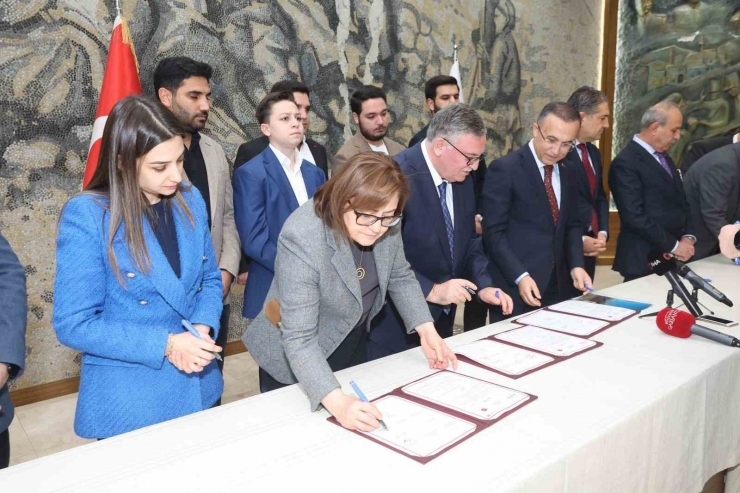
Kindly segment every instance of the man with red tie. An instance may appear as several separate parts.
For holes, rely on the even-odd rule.
[[[574,142],[575,146],[566,157],[566,161],[572,164],[577,173],[578,203],[578,216],[583,226],[583,234],[584,268],[593,281],[595,273],[596,257],[605,251],[609,228],[609,204],[603,186],[603,169],[599,150],[593,143],[600,138],[604,130],[609,127],[610,110],[607,96],[601,91],[589,86],[582,86],[571,95],[568,102],[580,114],[581,126],[577,137]]]

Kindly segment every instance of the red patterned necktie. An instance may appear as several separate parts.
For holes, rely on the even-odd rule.
[[[590,162],[590,158],[585,144],[579,142],[578,147],[581,151],[581,160],[587,176],[592,196],[594,199],[596,195],[596,177]],[[597,235],[599,230],[596,212],[592,207],[591,224],[591,229],[594,235]]]
[[[556,196],[553,188],[552,183],[553,165],[544,165],[545,174],[544,183],[553,219],[555,226],[557,226],[559,217],[559,209]]]

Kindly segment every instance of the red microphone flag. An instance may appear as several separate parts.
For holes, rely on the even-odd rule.
[[[87,186],[95,171],[99,159],[101,140],[108,115],[118,101],[128,96],[142,93],[138,70],[138,65],[133,44],[127,22],[119,15],[115,20],[99,99],[83,181],[83,189]]]

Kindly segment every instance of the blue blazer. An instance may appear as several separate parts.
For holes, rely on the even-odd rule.
[[[576,267],[584,267],[582,236],[583,227],[578,216],[578,198],[576,170],[574,165],[559,163],[561,190],[560,212],[558,223],[554,223],[542,177],[529,145],[525,144],[520,149],[492,162],[488,169],[482,199],[484,233],[483,237],[490,260],[500,273],[491,270],[498,287],[497,275],[502,275],[506,284],[502,286],[514,301],[514,314],[520,313],[525,308],[514,280],[527,271],[536,283],[541,294],[546,290],[554,271],[557,277],[558,289],[563,296],[571,297],[572,285],[570,270]]]
[[[124,278],[124,286],[119,283],[108,260],[107,241],[110,214],[105,208],[107,199],[87,192],[68,200],[60,218],[57,241],[57,266],[54,298],[53,323],[59,342],[83,354],[80,386],[75,421],[75,432],[85,438],[105,438],[210,408],[223,392],[223,380],[214,359],[201,373],[187,374],[176,369],[164,356],[168,334],[182,334],[181,319],[211,326],[217,336],[222,306],[222,283],[209,231],[205,205],[198,191],[193,187],[182,194],[195,220],[194,226],[176,204],[174,215],[180,255],[181,277],[176,277],[148,222],[144,221],[144,238],[151,262],[149,275],[136,269],[126,247],[121,226],[114,238],[114,247],[119,270]]]
[[[264,151],[234,171],[233,181],[235,219],[244,254],[252,259],[244,295],[243,317],[253,319],[262,311],[266,295],[273,280],[278,237],[285,221],[299,205],[286,174],[272,150],[268,146]],[[301,171],[309,199],[313,197],[314,193],[326,180],[326,175],[317,167],[304,159],[301,166]]]
[[[403,212],[402,234],[405,255],[426,297],[435,285],[456,278],[471,280],[480,289],[493,286],[488,269],[488,261],[482,246],[482,241],[475,231],[476,200],[472,175],[467,177],[465,181],[451,184],[453,191],[454,223],[454,263],[450,253],[443,213],[438,193],[422,152],[423,140],[414,146],[399,153],[394,159],[408,179],[412,192]],[[390,299],[383,310],[373,321],[373,328],[370,333],[371,349],[368,354],[371,359],[406,350],[419,344],[417,334],[408,334],[402,320]],[[450,327],[437,327],[443,335],[448,328],[450,336],[456,305],[446,306],[428,303],[431,316],[437,321],[445,308],[451,308]],[[376,345],[386,349],[387,353],[378,349]]]

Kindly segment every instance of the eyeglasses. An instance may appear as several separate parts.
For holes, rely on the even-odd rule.
[[[396,225],[400,222],[402,218],[402,214],[397,216],[376,216],[369,214],[358,212],[357,210],[353,210],[356,216],[356,223],[361,226],[371,226],[380,220],[382,227],[391,227]]]
[[[576,147],[574,142],[561,142],[556,139],[552,137],[546,136],[542,131],[538,124],[536,125],[538,131],[542,137],[545,141],[547,145],[551,146],[555,146],[559,147],[563,151],[570,151]]]
[[[478,156],[471,157],[464,153],[448,140],[443,137],[441,138],[456,150],[467,159],[467,166],[471,166],[477,162],[484,160],[486,154],[482,154]]]

